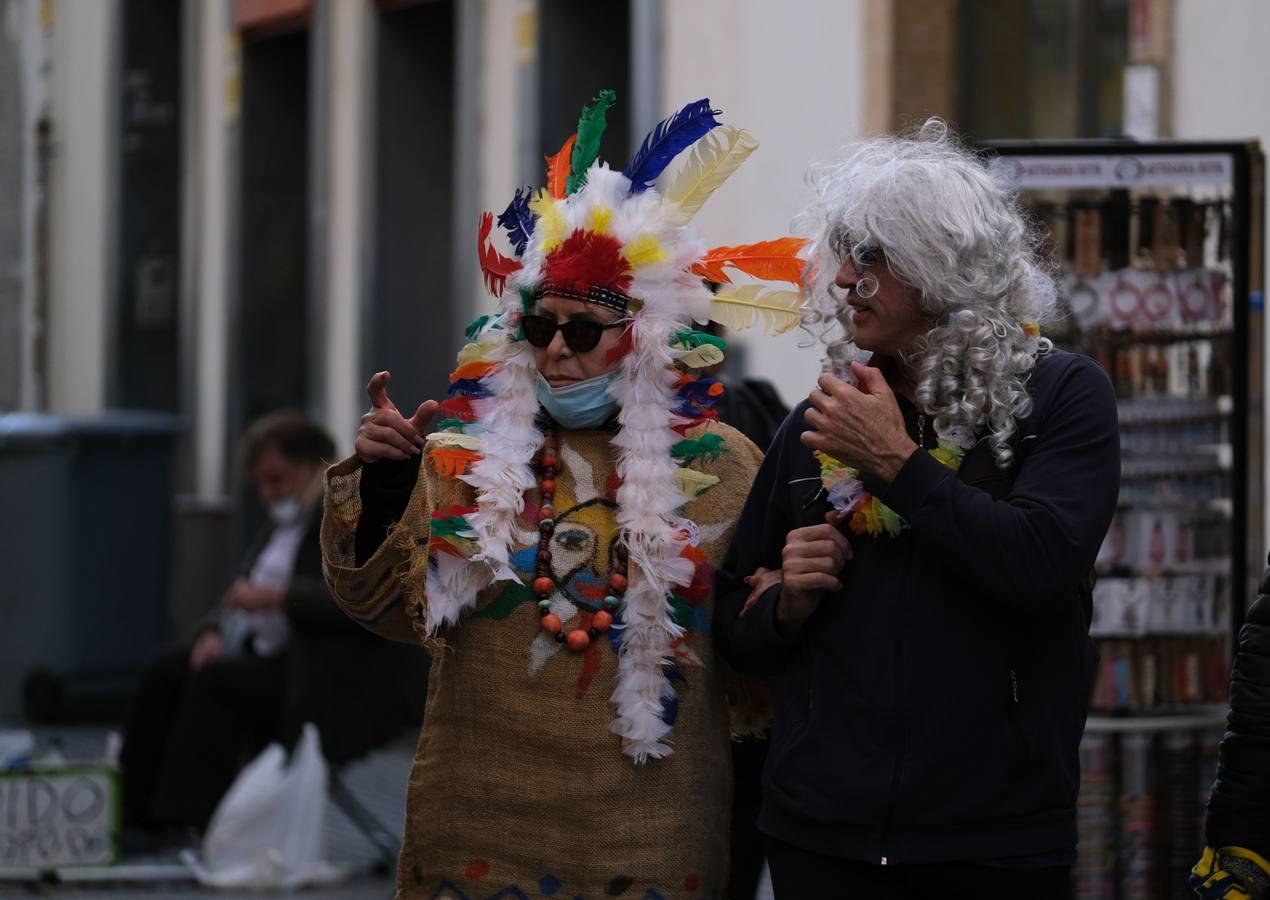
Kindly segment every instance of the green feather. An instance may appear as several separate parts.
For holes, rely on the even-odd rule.
[[[675,333],[674,343],[683,345],[684,349],[690,349],[706,344],[716,347],[721,350],[726,350],[728,345],[725,339],[698,330],[681,330]]]
[[[582,189],[586,182],[586,172],[599,156],[601,138],[606,127],[606,113],[616,100],[616,93],[611,90],[602,90],[591,105],[584,107],[580,117],[577,132],[577,138],[571,156],[571,171],[566,182],[566,195],[571,195]]]
[[[695,630],[696,614],[693,607],[677,595],[669,594],[668,600],[672,608],[672,620],[678,625],[686,630]]]
[[[508,582],[506,587],[502,590],[494,600],[484,607],[472,613],[471,618],[488,618],[496,620],[506,619],[517,608],[524,603],[533,602],[536,598],[532,590],[523,584]]]
[[[671,456],[678,459],[692,460],[697,459],[715,460],[726,451],[724,438],[716,433],[708,433],[695,440],[691,439],[684,439],[671,447]]]
[[[490,319],[490,315],[482,315],[474,320],[466,327],[465,334],[469,341],[474,341],[477,337],[484,326]]]
[[[454,536],[466,539],[472,539],[473,532],[470,525],[464,517],[456,516],[449,516],[440,518],[433,518],[431,525],[431,534],[435,537],[445,537]]]
[[[438,421],[433,430],[440,432],[455,428],[458,432],[463,432],[466,423],[457,418],[449,418]]]

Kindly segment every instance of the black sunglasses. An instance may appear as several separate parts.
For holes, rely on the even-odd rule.
[[[536,348],[545,348],[549,346],[557,331],[561,332],[568,347],[575,352],[586,352],[596,348],[605,330],[626,326],[627,322],[621,321],[606,325],[594,320],[581,319],[558,323],[555,319],[535,314],[522,315],[521,322],[522,330],[527,341]]]

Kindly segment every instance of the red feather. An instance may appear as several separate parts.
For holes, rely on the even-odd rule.
[[[493,226],[493,213],[485,212],[481,216],[478,234],[478,255],[486,287],[494,297],[500,297],[506,285],[507,278],[521,269],[522,265],[520,261],[506,257],[499,253],[488,240]]]
[[[632,278],[630,265],[623,256],[621,242],[610,236],[582,230],[574,232],[557,248],[546,257],[543,267],[543,279],[546,283],[582,293],[593,287],[601,287],[624,293],[629,288]]]
[[[477,417],[470,397],[454,397],[441,402],[440,408],[445,417],[457,419],[463,422],[475,422]]]

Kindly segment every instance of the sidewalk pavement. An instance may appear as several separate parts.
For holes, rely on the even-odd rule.
[[[415,736],[412,732],[342,770],[342,779],[356,797],[378,821],[399,837],[404,817],[406,784],[415,748]],[[376,848],[333,802],[328,800],[326,823],[327,852],[330,862],[353,869],[360,873],[342,884],[297,893],[305,900],[391,900],[395,881],[394,872],[375,873]],[[22,898],[73,898],[79,900],[152,900],[159,897],[181,899],[215,895],[231,900],[276,900],[289,895],[275,891],[217,891],[192,882],[147,882],[143,881],[46,884],[0,880],[0,900],[18,900]],[[109,728],[76,726],[34,728],[38,748],[48,748],[50,739],[56,738],[64,755],[71,760],[100,759],[106,744]],[[172,865],[178,863],[178,847],[157,856],[123,858],[123,865]],[[771,886],[765,871],[755,900],[772,900]]]
[[[389,745],[344,768],[341,777],[352,793],[381,824],[398,837],[404,820],[405,787],[414,751],[414,733],[404,734]],[[375,847],[332,801],[328,800],[325,828],[328,859],[337,866],[351,868],[356,874],[343,884],[303,891],[299,896],[316,900],[389,900],[393,894],[394,872],[374,873],[378,857]],[[216,895],[237,900],[274,900],[287,895],[278,892],[216,891],[191,881],[105,881],[52,884],[0,880],[0,900],[31,897],[72,898],[79,900],[152,900],[157,897],[179,898]],[[68,761],[101,759],[110,729],[93,726],[33,727],[38,751],[46,750],[54,740]],[[171,866],[179,864],[179,853],[184,848],[177,846],[151,856],[123,856],[122,866]]]

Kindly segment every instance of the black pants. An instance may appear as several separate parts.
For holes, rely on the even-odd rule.
[[[282,739],[284,658],[267,659],[253,656],[214,659],[196,672],[189,669],[190,646],[184,645],[157,657],[144,672],[126,723],[120,761],[124,814],[127,824],[148,828],[192,826],[204,830],[215,808],[244,764],[270,741]]]
[[[1068,900],[1071,896],[1069,866],[1029,869],[1002,868],[958,863],[884,866],[838,859],[808,852],[780,842],[769,841],[767,851],[775,900],[856,900],[860,898],[885,898],[889,900],[923,900],[927,898],[981,900]]]
[[[730,864],[728,894],[729,900],[754,900],[763,865],[765,846],[765,839],[758,830],[757,823],[762,804],[761,775],[770,743],[767,737],[746,737],[731,742],[734,782],[730,837]]]

